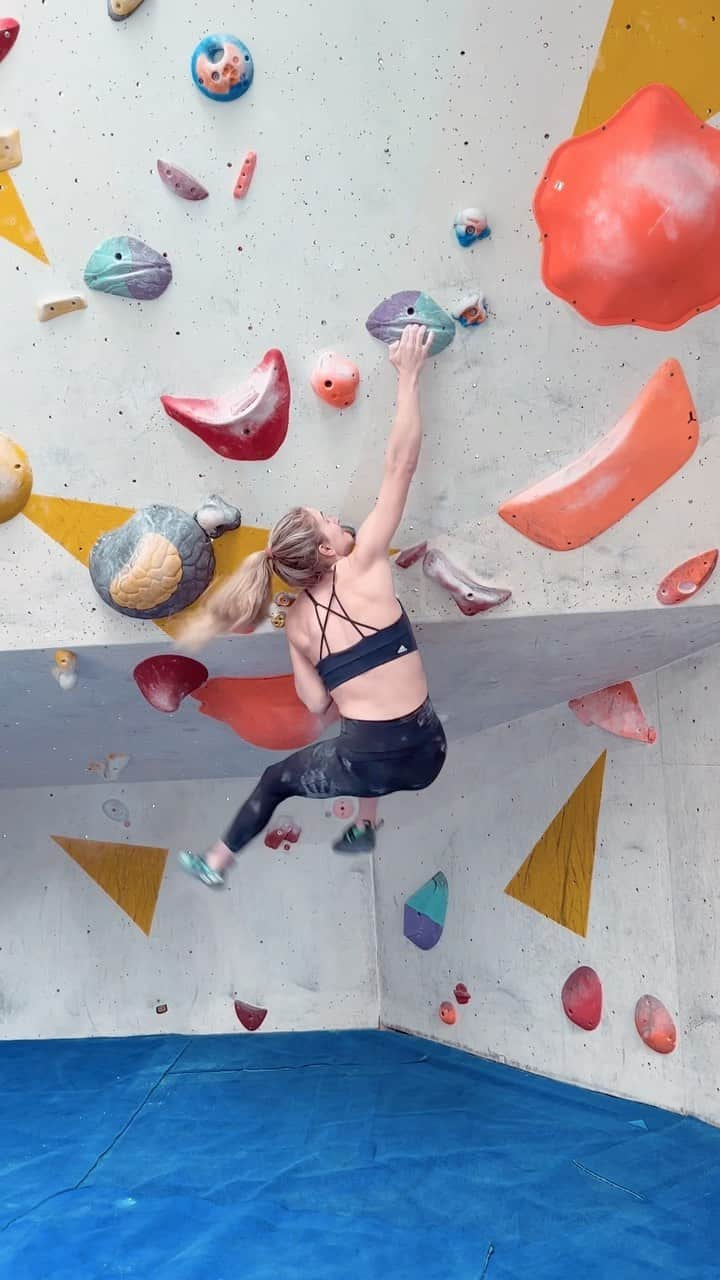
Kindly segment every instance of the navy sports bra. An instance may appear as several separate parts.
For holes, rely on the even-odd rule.
[[[417,649],[417,643],[408,618],[402,606],[400,617],[388,626],[379,629],[366,624],[359,624],[349,616],[336,593],[335,569],[333,569],[333,581],[331,595],[327,605],[318,603],[310,592],[306,592],[314,607],[320,630],[320,655],[316,668],[329,692],[346,682]],[[350,622],[361,638],[348,648],[332,653],[326,637],[327,621],[331,613]],[[325,620],[321,621],[320,608],[325,610]],[[367,627],[371,634],[366,634],[361,630],[361,626]],[[332,608],[334,600],[341,612]],[[323,647],[327,652],[323,657]]]

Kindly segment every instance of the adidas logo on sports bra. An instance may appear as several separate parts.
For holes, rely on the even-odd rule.
[[[407,647],[403,644],[401,644],[397,651],[397,656],[404,654],[408,652]]]

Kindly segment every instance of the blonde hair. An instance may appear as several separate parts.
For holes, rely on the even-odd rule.
[[[322,533],[317,521],[306,507],[294,507],[271,528],[267,549],[248,555],[238,569],[209,592],[206,600],[194,616],[189,619],[177,638],[184,648],[198,650],[216,636],[237,628],[250,627],[258,621],[267,610],[271,598],[273,572],[289,586],[301,589],[315,585],[328,570],[329,565],[323,562],[320,552]]]

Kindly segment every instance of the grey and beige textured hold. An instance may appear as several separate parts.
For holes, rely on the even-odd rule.
[[[119,528],[102,535],[92,547],[89,568],[94,587],[106,604],[124,615],[145,620],[171,616],[193,603],[209,586],[215,572],[215,558],[211,539],[241,525],[241,515],[238,509],[214,495],[205,501],[193,516],[175,507],[154,504],[137,512]]]
[[[144,0],[107,0],[107,10],[111,19],[118,22],[123,21],[138,9]]]

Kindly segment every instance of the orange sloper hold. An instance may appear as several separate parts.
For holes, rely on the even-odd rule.
[[[695,451],[699,436],[694,404],[680,364],[672,358],[661,365],[616,426],[577,460],[504,503],[498,511],[502,519],[530,539],[550,549],[561,551],[579,548],[612,526],[679,470]]]
[[[649,744],[656,742],[657,732],[647,722],[631,682],[627,681],[594,692],[577,699],[570,700],[568,707],[586,727],[594,725],[614,735]]]
[[[720,300],[720,132],[700,121],[672,89],[654,83],[640,90],[603,126],[562,143],[552,155],[535,194],[534,213],[542,235],[542,279],[549,290],[575,307],[584,318],[598,325],[634,324],[657,330],[675,329],[697,313],[714,308]]]
[[[268,677],[224,677],[212,678],[199,690],[190,695],[198,702],[201,713],[226,723],[238,736],[255,746],[273,750],[295,750],[316,740],[338,716],[334,706],[321,716],[311,713],[298,699],[291,674]]]

